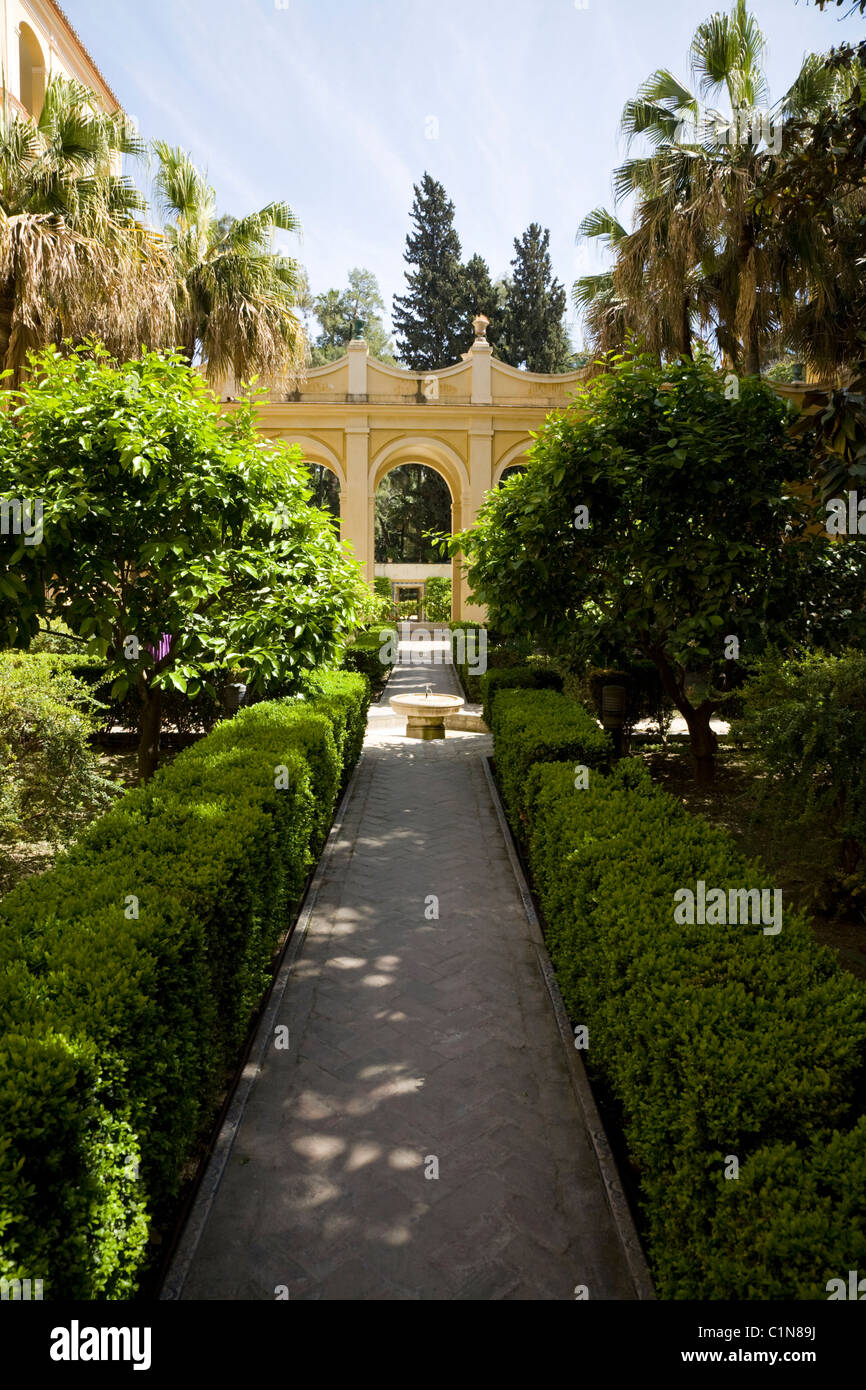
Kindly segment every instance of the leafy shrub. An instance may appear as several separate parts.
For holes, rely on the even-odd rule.
[[[584,688],[588,701],[601,720],[602,714],[602,691],[605,686],[613,684],[625,686],[626,692],[626,702],[624,732],[628,740],[635,724],[646,718],[653,718],[660,728],[664,727],[665,717],[672,709],[670,701],[664,694],[655,664],[649,661],[632,661],[618,669],[592,667],[586,671],[583,682]]]
[[[316,709],[325,713],[330,720],[342,766],[345,783],[360,755],[366,730],[367,714],[370,701],[370,683],[366,675],[348,671],[328,670],[323,668],[309,674],[305,682],[307,695],[314,701]]]
[[[488,726],[491,727],[493,703],[497,693],[505,689],[513,689],[517,688],[562,690],[562,678],[556,671],[526,666],[514,666],[510,664],[491,668],[479,679],[479,685],[483,717]]]
[[[733,721],[734,732],[750,745],[754,762],[776,782],[786,822],[797,821],[806,831],[834,839],[839,880],[834,886],[854,896],[866,897],[866,781],[862,775],[866,759],[866,654],[851,651],[837,657],[814,653],[798,659],[764,658],[741,692],[741,716]]]
[[[352,641],[346,649],[343,661],[344,669],[362,674],[375,686],[383,684],[391,668],[390,660],[382,661],[382,653],[389,657],[389,648],[394,649],[396,642],[396,633],[394,628],[374,626],[370,631],[356,633]]]
[[[830,1130],[848,1126],[856,1115],[866,1041],[866,989],[840,969],[833,953],[817,945],[807,920],[786,910],[780,933],[767,937],[761,927],[678,925],[673,918],[674,892],[699,880],[727,889],[771,887],[759,865],[745,861],[728,835],[689,815],[675,799],[653,786],[644,770],[626,761],[610,777],[591,775],[588,789],[575,789],[572,763],[533,767],[525,793],[531,872],[543,911],[547,941],[570,1015],[589,1029],[588,1062],[620,1104],[628,1149],[639,1174],[649,1256],[661,1295],[682,1298],[793,1296],[803,1281],[794,1271],[780,1293],[778,1264],[767,1262],[761,1204],[725,1194],[740,1184],[724,1179],[726,1156],[737,1155],[743,1171],[766,1147],[796,1145],[801,1166]],[[802,1233],[811,1201],[809,1181],[796,1182],[794,1213]],[[809,1277],[822,1282],[828,1277],[816,1253]],[[780,1200],[775,1232],[784,1236],[786,1204]],[[801,1249],[800,1272],[811,1257]]]
[[[516,833],[521,834],[524,821],[527,778],[533,764],[568,759],[591,768],[606,768],[609,764],[613,749],[610,740],[590,713],[574,701],[552,690],[514,689],[500,691],[492,707],[491,726],[494,739],[494,759],[507,811]]]
[[[148,1227],[170,1208],[207,1126],[269,976],[274,948],[285,931],[331,816],[344,759],[352,757],[367,684],[347,673],[323,673],[307,700],[257,704],[225,722],[93,824],[51,872],[25,883],[0,902],[0,987],[6,1031],[0,1051],[0,1277],[44,1277],[47,1297],[122,1298],[134,1292],[147,1252]]]
[[[707,1298],[827,1299],[829,1279],[842,1279],[847,1289],[849,1269],[858,1269],[862,1278],[866,1233],[866,1118],[861,1118],[848,1132],[830,1131],[806,1152],[791,1144],[761,1148],[740,1169],[738,1180],[721,1183],[711,1229],[718,1255],[707,1271]],[[752,1237],[747,1245],[740,1238],[744,1228]]]
[[[482,690],[481,685],[485,672],[480,671],[479,666],[480,646],[476,643],[475,648],[470,648],[471,637],[466,637],[466,651],[467,657],[474,650],[475,659],[471,666],[468,661],[456,662],[457,671],[467,700],[472,703],[482,703]],[[486,656],[486,670],[493,668],[500,669],[517,665],[519,660],[512,652],[496,648],[492,649],[488,648]]]
[[[112,784],[99,772],[99,761],[87,742],[95,726],[95,702],[86,687],[50,655],[37,656],[21,653],[0,653],[0,843],[65,839],[73,833],[84,809],[107,806],[111,798]]]
[[[433,577],[426,582],[425,590],[424,609],[426,618],[431,621],[439,621],[446,622],[450,620],[452,608],[452,580],[444,577]]]

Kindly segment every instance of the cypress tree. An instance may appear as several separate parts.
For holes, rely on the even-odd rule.
[[[520,239],[514,241],[516,255],[511,263],[512,271],[504,313],[504,334],[510,363],[534,372],[557,373],[569,370],[571,350],[563,319],[567,301],[565,287],[553,277],[549,248],[549,230],[533,222]]]
[[[464,309],[463,314],[467,327],[463,348],[464,352],[470,348],[473,338],[472,319],[479,314],[485,315],[489,321],[487,339],[496,350],[498,356],[503,357],[503,331],[504,288],[501,282],[495,284],[491,278],[487,263],[479,254],[474,254],[464,266]]]
[[[428,371],[456,364],[467,345],[467,336],[464,271],[462,266],[460,241],[453,225],[454,206],[442,185],[425,172],[421,185],[414,185],[414,200],[411,216],[415,231],[408,234],[404,259],[412,269],[406,272],[408,294],[394,299],[393,324],[398,337],[398,350],[401,362],[411,370]]]

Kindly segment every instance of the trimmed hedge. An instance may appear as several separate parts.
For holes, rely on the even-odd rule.
[[[394,629],[386,624],[368,631],[357,633],[345,651],[343,663],[346,670],[362,674],[377,686],[383,684],[391,668],[391,663],[383,663],[380,657],[380,651]],[[384,640],[381,634],[386,634]]]
[[[847,1168],[838,1155],[852,1151],[846,1132],[857,1116],[862,1095],[866,1041],[866,988],[839,967],[834,953],[817,945],[807,920],[786,909],[780,933],[766,936],[761,925],[679,926],[673,918],[674,892],[702,880],[715,888],[772,888],[763,869],[743,859],[729,836],[690,814],[634,764],[622,763],[611,776],[591,775],[588,789],[576,790],[571,762],[532,767],[525,792],[531,872],[543,911],[547,941],[570,1016],[589,1029],[588,1063],[621,1105],[626,1142],[639,1174],[649,1258],[662,1297],[706,1299],[825,1297],[826,1280],[866,1264],[866,1208],[862,1158]],[[741,1163],[739,1180],[724,1177],[731,1154]],[[816,1241],[815,1211],[824,1212],[821,1239]]]
[[[522,836],[525,821],[527,778],[533,764],[571,759],[573,763],[599,769],[609,766],[613,751],[610,739],[590,713],[575,701],[552,690],[526,689],[505,689],[499,691],[491,710],[490,725],[494,740],[494,761],[508,816],[517,834]]]
[[[497,693],[504,689],[524,688],[529,689],[547,689],[561,692],[563,684],[562,676],[554,670],[523,665],[505,665],[489,669],[479,680],[480,697],[482,702],[482,715],[487,726],[492,728],[492,706]]]
[[[273,952],[289,922],[328,826],[344,766],[357,747],[357,722],[368,701],[367,682],[348,673],[322,673],[318,696],[251,706],[185,752],[91,827],[49,873],[25,882],[0,903],[0,996],[6,1027],[0,1050],[0,1277],[42,1277],[47,1298],[125,1298],[134,1292],[146,1261],[149,1226],[169,1212],[212,1116],[269,977]]]
[[[354,672],[325,669],[319,669],[310,673],[305,680],[307,696],[314,704],[316,709],[326,714],[330,720],[342,766],[341,786],[345,784],[360,755],[366,731],[368,709],[370,702],[370,682],[366,675]]]

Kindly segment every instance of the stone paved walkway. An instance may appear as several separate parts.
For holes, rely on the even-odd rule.
[[[386,697],[402,689],[458,690],[452,667],[396,667],[382,701],[371,713],[370,734],[337,843],[275,1021],[289,1029],[289,1050],[267,1048],[181,1294],[184,1299],[272,1300],[283,1285],[292,1299],[411,1300],[573,1299],[576,1284],[587,1285],[591,1299],[636,1297],[598,1166],[570,1081],[569,1068],[484,773],[489,736],[451,732],[444,742],[407,740],[390,716]]]

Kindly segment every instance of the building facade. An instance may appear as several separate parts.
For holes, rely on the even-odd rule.
[[[110,114],[120,110],[119,102],[59,4],[51,0],[0,0],[0,58],[4,103],[7,114],[29,115],[38,120],[48,79],[55,73],[77,80],[94,92],[103,108]]]
[[[508,467],[521,463],[550,410],[566,408],[587,373],[583,370],[561,375],[542,375],[515,369],[497,360],[485,336],[487,320],[481,315],[474,320],[476,339],[459,364],[429,373],[412,372],[371,359],[363,338],[348,343],[345,357],[309,372],[292,390],[273,390],[259,407],[259,428],[265,436],[301,446],[306,461],[322,465],[336,474],[340,487],[341,535],[363,567],[371,586],[376,572],[374,555],[376,490],[388,471],[405,464],[424,464],[442,475],[451,493],[451,533],[471,526],[488,492],[497,485]],[[483,618],[483,612],[468,601],[469,586],[457,558],[451,564],[453,618]]]

